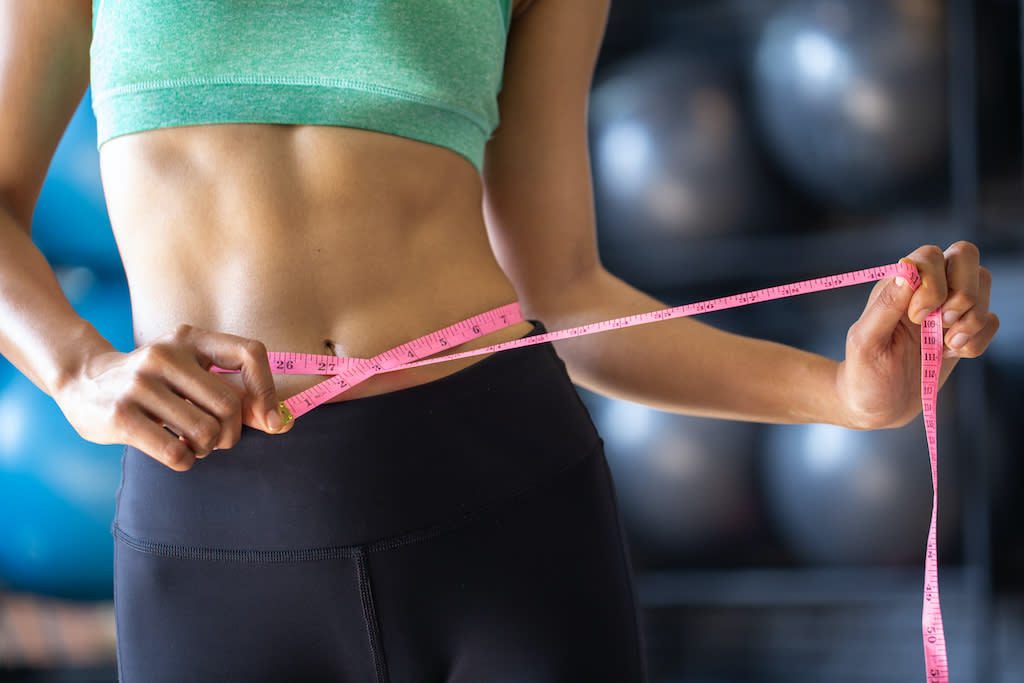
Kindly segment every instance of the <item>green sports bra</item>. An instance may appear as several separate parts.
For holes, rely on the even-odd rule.
[[[509,19],[509,0],[94,0],[91,57],[92,104],[97,121],[99,146],[114,137],[157,128],[220,123],[265,123],[330,125],[360,128],[397,135],[452,149],[481,169],[486,142],[498,124],[497,94],[500,89]]]

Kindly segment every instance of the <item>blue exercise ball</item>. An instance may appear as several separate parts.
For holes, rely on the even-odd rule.
[[[91,108],[91,95],[87,93],[68,126],[57,148],[39,198],[33,221],[33,239],[51,263],[63,265],[83,265],[113,277],[119,275],[123,270],[108,215],[101,181],[97,140],[96,121]]]
[[[89,268],[79,266],[71,267],[57,267],[54,271],[66,297],[79,314],[94,325],[99,333],[121,351],[130,351],[135,348],[131,314],[131,305],[129,289],[123,274],[118,277],[106,277],[101,273]]]
[[[0,392],[8,381],[16,372],[15,368],[4,358],[0,355]]]
[[[11,373],[0,385],[0,503],[0,585],[13,589],[70,599],[110,599],[112,576],[112,540],[109,530],[113,516],[115,495],[119,480],[122,447],[97,445],[84,441],[69,424],[53,401],[20,373]],[[75,269],[61,272],[62,282],[77,310],[121,350],[131,349],[131,328],[127,288],[123,282],[108,283],[95,280],[87,270]]]
[[[940,172],[947,144],[948,117],[945,27],[942,3],[925,0],[798,0],[784,4],[766,23],[757,45],[753,80],[758,115],[770,148],[797,183],[819,199],[853,209],[873,209],[891,202]]]
[[[607,398],[584,391],[584,399],[603,438],[606,456],[614,479],[622,516],[636,564],[646,568],[712,563],[742,559],[745,544],[756,535],[761,519],[757,488],[757,425],[676,415],[634,403]]]

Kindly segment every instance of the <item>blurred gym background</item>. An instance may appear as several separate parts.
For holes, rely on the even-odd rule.
[[[1013,421],[1024,406],[1024,314],[1024,126],[1022,102],[1022,2],[1005,0],[621,0],[614,4],[594,83],[590,128],[602,255],[609,269],[673,304],[892,262],[920,244],[975,240],[994,276],[993,303],[1004,324],[985,359],[963,363],[940,395],[940,577],[951,670],[956,683],[1007,683],[1024,679],[1024,537],[1015,497],[1024,482],[1021,438]],[[927,454],[920,420],[900,430],[862,434],[823,426],[758,426],[679,417],[584,394],[607,444],[633,555],[652,683],[897,682],[924,678],[920,622],[924,548],[932,497]],[[121,449],[82,443],[49,400],[0,359],[0,681],[114,681],[110,529]],[[105,213],[98,174],[94,122],[87,97],[57,152],[35,217],[34,236],[57,269],[68,296],[120,349],[132,348],[128,294]],[[857,288],[780,301],[707,317],[718,326],[838,355],[868,291]]]

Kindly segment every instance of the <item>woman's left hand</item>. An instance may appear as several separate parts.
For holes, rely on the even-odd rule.
[[[903,426],[920,412],[920,324],[931,311],[942,306],[944,350],[940,383],[944,382],[960,357],[977,357],[987,348],[999,326],[999,318],[989,311],[991,273],[979,264],[979,251],[974,244],[960,240],[944,251],[935,246],[922,246],[901,260],[914,264],[921,277],[921,284],[915,292],[902,278],[885,279],[876,285],[861,316],[851,327],[847,336],[845,360],[840,364],[837,379],[839,397],[847,412],[846,422],[850,427],[868,429]]]

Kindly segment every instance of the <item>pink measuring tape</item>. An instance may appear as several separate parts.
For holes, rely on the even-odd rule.
[[[517,304],[511,304],[470,318],[367,359],[295,353],[268,353],[272,371],[281,374],[329,375],[328,379],[286,400],[282,405],[296,418],[379,373],[465,358],[666,320],[880,280],[887,277],[903,277],[915,290],[920,284],[919,274],[910,263],[894,264],[793,283],[670,308],[613,319],[509,341],[459,353],[435,356],[447,349],[522,321],[523,317]],[[939,598],[936,528],[938,500],[936,403],[942,354],[941,308],[928,315],[921,327],[921,397],[932,473],[933,505],[926,552],[922,623],[927,683],[948,683],[946,648]]]

